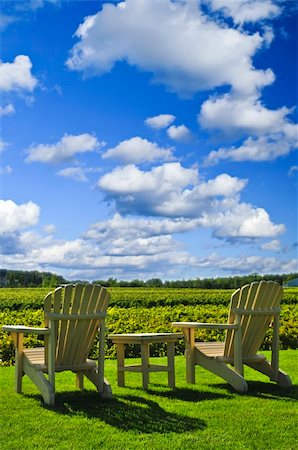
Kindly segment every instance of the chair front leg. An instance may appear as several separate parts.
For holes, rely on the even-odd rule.
[[[186,348],[185,352],[186,360],[186,379],[187,383],[195,384],[195,347],[194,328],[189,327],[191,328],[183,328],[183,332],[185,336],[186,342]]]
[[[14,342],[15,348],[15,390],[18,394],[22,392],[22,388],[23,366],[23,337],[24,337],[23,333],[12,333],[12,337]]]
[[[244,372],[243,368],[242,353],[242,339],[241,320],[241,316],[237,314],[236,313],[235,321],[237,325],[234,336],[234,362],[235,370],[239,375],[243,376]]]

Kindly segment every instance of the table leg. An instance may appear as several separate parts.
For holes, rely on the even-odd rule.
[[[173,342],[168,342],[167,345],[167,349],[168,369],[168,386],[171,388],[175,388],[175,367],[174,363],[175,351],[175,343]]]
[[[124,344],[120,343],[117,343],[117,366],[118,382],[118,386],[124,387],[125,385],[125,376],[124,361],[125,357],[124,348]]]
[[[195,384],[195,363],[194,346],[195,342],[194,335],[194,329],[192,328],[188,328],[184,330],[183,330],[186,340],[186,379],[187,383]]]
[[[147,343],[142,343],[141,346],[141,350],[142,370],[142,375],[143,389],[147,390],[148,389],[149,377],[149,344]]]

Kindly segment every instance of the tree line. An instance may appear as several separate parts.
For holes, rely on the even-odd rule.
[[[97,283],[106,287],[136,287],[159,288],[191,288],[214,289],[230,289],[237,288],[254,281],[267,280],[273,280],[282,285],[290,280],[298,277],[298,273],[282,274],[275,274],[261,275],[254,273],[249,275],[228,277],[202,278],[175,280],[163,280],[159,278],[152,278],[145,281],[137,279],[129,281],[121,280],[111,277],[106,280],[94,280],[93,283]],[[70,282],[63,277],[50,272],[28,271],[0,269],[0,287],[55,287]],[[87,283],[85,280],[72,280],[71,282],[78,282]]]
[[[55,287],[68,282],[64,278],[64,277],[48,272],[30,271],[12,270],[0,269],[0,287]]]
[[[159,278],[152,278],[145,281],[136,279],[131,281],[119,281],[114,278],[110,278],[107,280],[97,280],[93,282],[106,287],[132,287],[165,288],[191,288],[214,289],[237,289],[237,288],[255,281],[268,280],[272,280],[277,282],[281,285],[289,281],[298,277],[298,273],[282,274],[273,274],[261,275],[254,273],[249,275],[228,277],[204,278],[174,280],[166,280],[164,281]]]

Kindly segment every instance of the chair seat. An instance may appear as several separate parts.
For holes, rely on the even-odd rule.
[[[36,348],[24,349],[24,354],[27,360],[28,364],[36,367],[43,372],[47,372],[47,367],[45,363],[45,351],[44,347],[38,347]],[[87,370],[96,367],[96,362],[92,360],[87,359],[85,363],[79,364],[70,365],[56,366],[54,371],[74,370],[72,371],[83,370]]]
[[[195,342],[195,348],[204,354],[207,358],[213,358],[221,362],[228,363],[234,363],[234,357],[228,357],[224,356],[224,352],[225,342]],[[254,354],[247,356],[243,356],[243,363],[258,362],[266,360],[265,356],[261,354]]]
[[[223,342],[197,342],[195,345],[196,348],[207,356],[215,358],[215,357],[219,357],[224,355],[224,349],[225,343]]]

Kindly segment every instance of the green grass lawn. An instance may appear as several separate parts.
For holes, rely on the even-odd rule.
[[[24,376],[23,395],[14,394],[14,367],[0,367],[0,421],[1,426],[0,443],[1,450],[50,449],[121,449],[125,450],[138,449],[248,449],[294,449],[298,448],[297,417],[298,378],[297,374],[298,350],[280,351],[280,367],[290,375],[294,384],[289,390],[283,390],[262,375],[247,368],[245,374],[249,384],[249,392],[245,394],[237,394],[221,379],[198,367],[196,369],[197,384],[193,386],[185,383],[185,361],[183,356],[176,357],[176,389],[172,390],[167,387],[167,377],[165,373],[155,373],[150,376],[150,388],[148,392],[141,390],[141,374],[126,373],[126,388],[118,388],[116,380],[116,360],[106,361],[106,375],[112,386],[114,396],[113,400],[101,400],[90,383],[86,381],[86,391],[78,392],[75,387],[75,376],[68,372],[57,375],[56,408],[49,408],[44,406],[38,391],[28,378]],[[151,358],[160,362],[164,358]]]

